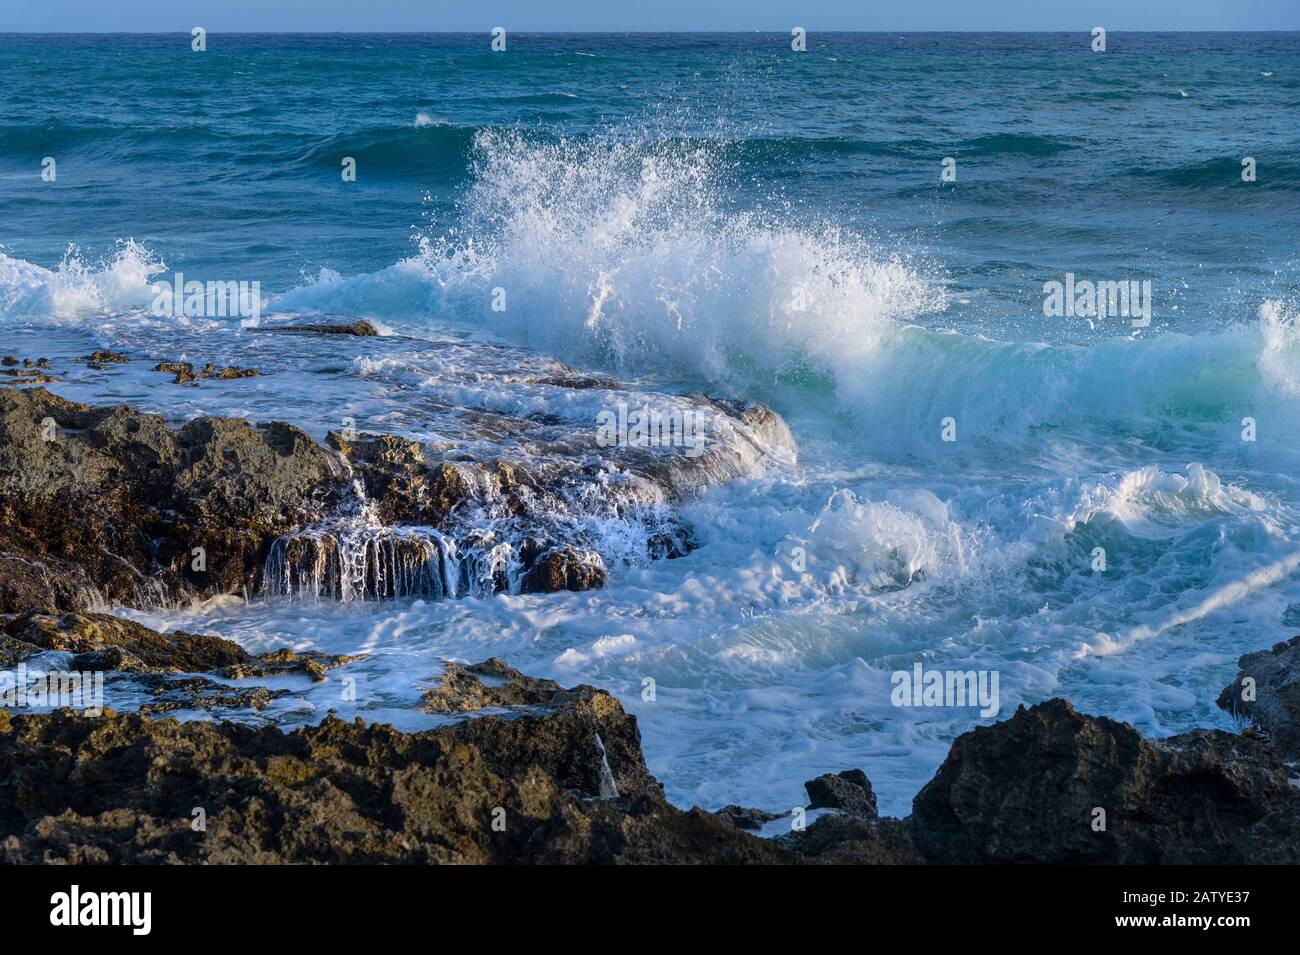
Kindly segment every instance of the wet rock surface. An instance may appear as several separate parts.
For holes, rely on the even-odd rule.
[[[8,368],[0,369],[0,385],[19,386],[57,382],[61,380],[58,376],[47,374],[34,367]]]
[[[255,368],[244,368],[233,366],[219,367],[212,363],[207,363],[199,369],[189,362],[161,362],[154,366],[154,370],[173,374],[175,384],[186,384],[208,379],[226,380],[261,376],[261,372]]]
[[[204,677],[144,674],[154,698],[137,714],[0,714],[0,858],[12,862],[786,863],[891,864],[998,862],[1300,862],[1300,802],[1285,765],[1259,739],[1203,730],[1159,742],[1147,741],[1125,724],[1078,714],[1063,700],[1053,700],[961,737],[907,819],[877,818],[869,780],[860,769],[825,775],[805,784],[819,817],[767,839],[751,833],[790,815],[732,805],[714,813],[674,808],[644,763],[636,721],[604,690],[532,678],[494,658],[473,665],[447,664],[438,686],[425,694],[422,709],[448,717],[447,724],[415,734],[333,718],[287,734],[275,728],[149,718],[172,711],[267,706],[286,691],[229,686]],[[1093,827],[1095,805],[1108,809],[1104,831]],[[194,809],[202,809],[207,828],[193,828]]]
[[[541,706],[551,701],[562,689],[557,682],[527,676],[494,657],[480,663],[466,666],[450,661],[445,661],[439,685],[421,695],[421,710],[432,713],[465,713],[492,707],[502,707],[526,705]]]
[[[255,660],[235,643],[218,637],[192,634],[182,631],[163,634],[128,620],[102,613],[71,613],[60,615],[30,612],[6,621],[2,629],[11,642],[10,652],[21,653],[24,658],[43,651],[59,651],[73,654],[72,668],[82,670],[108,670],[134,672],[201,672],[238,664],[247,664]]]
[[[238,679],[289,676],[305,676],[315,682],[324,680],[327,671],[351,662],[364,658],[365,654],[347,655],[333,655],[310,651],[295,651],[285,648],[244,658],[211,671],[214,675],[229,679]]]
[[[257,330],[264,332],[289,332],[338,335],[348,335],[362,337],[369,337],[378,336],[379,332],[371,322],[364,320],[359,320],[349,323],[318,323],[265,327]]]
[[[793,458],[792,440],[779,416],[755,403],[628,392],[611,376],[580,373],[558,362],[511,347],[421,343],[422,356],[445,373],[412,408],[442,438],[423,441],[392,435],[333,431],[322,446],[294,425],[203,416],[180,425],[125,407],[79,405],[40,388],[41,360],[15,358],[8,370],[30,387],[0,390],[0,612],[120,605],[151,608],[227,593],[349,600],[583,591],[605,586],[613,560],[632,564],[684,556],[695,544],[676,507],[689,493],[748,474],[770,459]],[[667,420],[700,422],[700,443],[680,447],[658,437],[602,444],[593,415],[630,403]],[[160,361],[152,366],[183,385],[258,375],[257,368]],[[535,402],[496,408],[493,399],[498,376],[503,388],[529,388],[559,409],[576,400],[584,411],[571,419],[528,410]],[[358,323],[267,329],[372,337],[373,325]],[[77,360],[103,369],[126,363],[126,354],[98,350]]]
[[[1239,661],[1240,670],[1235,680],[1223,690],[1217,700],[1218,706],[1249,721],[1253,727],[1267,735],[1279,755],[1289,761],[1300,761],[1300,635],[1279,643],[1271,648],[1242,656]]]
[[[155,676],[142,681],[154,698],[140,706],[139,712],[148,715],[164,714],[182,710],[263,710],[276,699],[290,695],[288,689],[272,689],[260,686],[234,687],[202,677],[176,678]]]
[[[360,659],[365,655],[331,655],[314,652],[298,652],[287,648],[251,655],[234,642],[219,637],[176,631],[164,634],[129,620],[103,613],[70,613],[59,615],[31,612],[0,619],[0,667],[11,668],[44,652],[68,653],[67,670],[79,672],[100,671],[129,675],[129,687],[143,690],[153,698],[139,707],[142,713],[162,713],[183,710],[243,709],[261,712],[274,700],[291,694],[291,690],[235,685],[219,682],[275,677],[304,677],[316,683],[326,679],[326,671]]]
[[[0,391],[0,613],[36,609],[75,609],[97,601],[143,606],[183,597],[255,590],[266,555],[275,536],[324,515],[337,497],[341,466],[301,430],[280,422],[254,428],[242,419],[198,418],[172,430],[160,416],[143,414],[124,407],[95,407],[73,403],[38,388],[23,392]]]
[[[111,711],[92,718],[65,710],[47,714],[0,714],[0,858],[7,862],[140,863],[210,862],[587,863],[782,863],[919,861],[903,823],[836,816],[774,840],[752,836],[721,815],[672,807],[644,763],[636,721],[605,691],[527,677],[495,658],[477,665],[449,667],[442,682],[439,712],[465,714],[504,705],[506,711],[459,718],[447,725],[415,734],[328,717],[321,724],[287,733],[226,723],[186,722]],[[161,696],[151,712],[180,708],[167,695],[176,684],[198,683],[182,700],[185,707],[219,701],[226,689],[207,682],[154,676]],[[201,809],[204,826],[193,825]]]

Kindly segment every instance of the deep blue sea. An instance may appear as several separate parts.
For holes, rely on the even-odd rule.
[[[476,342],[517,344],[649,390],[758,399],[785,416],[799,454],[692,497],[681,509],[700,545],[689,557],[648,563],[625,558],[617,522],[598,530],[611,579],[599,592],[349,604],[234,599],[133,615],[159,626],[223,633],[257,650],[285,644],[356,653],[380,718],[415,726],[411,705],[442,659],[500,656],[529,673],[611,688],[640,719],[649,764],[676,802],[786,808],[802,801],[801,781],[825,771],[863,767],[889,812],[903,812],[959,733],[988,720],[972,708],[893,706],[890,673],[913,667],[998,672],[1002,712],[1057,695],[1157,736],[1232,721],[1213,704],[1241,653],[1269,645],[1300,627],[1300,34],[1110,34],[1103,53],[1083,34],[813,34],[799,54],[784,34],[508,35],[505,52],[492,52],[488,35],[209,35],[201,53],[186,35],[0,35],[0,352],[66,358],[104,346],[151,358],[258,364],[265,377],[179,388],[140,365],[98,373],[83,366],[50,388],[80,400],[127,401],[183,419],[201,413],[288,419],[321,436],[347,415],[362,429],[437,437],[425,398],[540,415],[593,416],[529,387],[477,387]],[[238,319],[158,318],[151,282],[185,279],[260,282],[263,319],[369,317],[391,336],[354,342],[343,365],[288,337],[251,335]],[[1147,315],[1047,314],[1045,282],[1148,283]],[[250,719],[319,720],[334,689],[321,685]]]

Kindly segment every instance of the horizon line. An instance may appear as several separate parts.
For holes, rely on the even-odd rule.
[[[476,36],[490,32],[495,26],[479,30],[222,30],[204,28],[207,33],[231,36],[314,36],[349,35],[392,36],[415,35]],[[841,35],[930,35],[961,34],[1023,35],[1087,33],[1096,27],[1062,29],[1008,30],[953,29],[949,30],[910,30],[826,29],[795,24],[810,33]],[[684,35],[707,35],[740,36],[763,34],[788,35],[786,29],[722,30],[601,30],[597,31],[517,29],[507,28],[507,32],[549,36]],[[0,36],[151,36],[190,35],[190,30],[203,25],[197,24],[190,29],[160,30],[123,30],[89,31],[0,29]],[[1300,33],[1300,26],[1287,29],[1221,29],[1125,29],[1121,27],[1104,27],[1108,33],[1151,34],[1277,34]]]

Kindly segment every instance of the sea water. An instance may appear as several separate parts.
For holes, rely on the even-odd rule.
[[[583,516],[610,572],[607,587],[586,593],[411,596],[382,600],[235,595],[195,607],[121,612],[157,627],[223,634],[255,652],[282,646],[368,655],[319,684],[282,680],[293,692],[262,712],[221,714],[293,727],[340,711],[340,680],[352,677],[358,715],[415,730],[436,721],[414,708],[445,660],[498,656],[530,674],[609,688],[640,721],[648,764],[678,804],[802,805],[801,781],[827,771],[864,768],[889,813],[903,813],[959,733],[1055,695],[1158,736],[1234,722],[1213,704],[1241,653],[1267,646],[1300,627],[1297,413],[1300,409],[1300,35],[1288,34],[1111,34],[1103,54],[1083,35],[817,35],[798,54],[783,35],[513,35],[504,54],[482,35],[212,36],[201,54],[182,36],[0,36],[0,351],[50,359],[66,379],[49,387],[77,401],[126,402],[182,420],[206,413],[292,421],[318,437],[347,424],[493,454],[493,437],[454,426],[449,407],[597,424],[599,395],[540,386],[516,371],[523,353],[618,377],[635,393],[706,394],[764,401],[788,421],[795,451],[757,462],[737,480],[700,489],[676,508],[698,546],[684,558],[644,561],[619,518]],[[154,286],[179,272],[198,281],[260,283],[258,316],[158,313]],[[924,672],[997,674],[998,716],[971,705],[895,705],[893,674]],[[1146,288],[1146,310],[1047,307],[1066,279]],[[250,325],[369,318],[387,335],[369,340],[262,335]],[[180,386],[149,368],[165,359],[259,367],[263,377]],[[97,348],[124,350],[139,360],[100,371],[70,361]]]

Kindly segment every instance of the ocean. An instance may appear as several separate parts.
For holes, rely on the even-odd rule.
[[[639,720],[648,764],[677,805],[801,806],[803,779],[856,766],[868,773],[885,813],[903,814],[960,733],[1055,695],[1157,737],[1235,722],[1213,703],[1242,653],[1266,647],[1300,628],[1300,242],[1300,34],[1109,34],[1104,53],[1084,34],[811,34],[797,53],[788,34],[510,34],[501,53],[486,35],[209,35],[198,53],[187,35],[0,35],[0,352],[44,357],[71,370],[50,389],[77,401],[129,403],[182,421],[206,413],[293,422],[319,439],[347,423],[482,457],[506,452],[501,434],[465,426],[465,409],[596,428],[601,392],[547,387],[514,372],[535,360],[618,377],[631,392],[762,401],[784,417],[792,442],[673,502],[646,501],[688,527],[696,547],[675,559],[645,560],[644,531],[619,510],[574,499],[564,518],[593,542],[610,572],[605,588],[582,592],[425,595],[386,600],[258,593],[121,613],[159,628],[222,634],[255,651],[283,646],[368,655],[350,666],[367,718],[414,730],[437,721],[413,707],[444,661],[501,657],[525,673],[610,689]],[[894,673],[923,670],[997,674],[998,714],[967,706],[896,706]],[[184,280],[258,283],[257,316],[158,315],[154,285]],[[285,678],[293,694],[233,718],[300,726],[339,706],[337,680],[305,686]],[[255,325],[370,319],[385,335],[344,341],[258,334]],[[175,385],[151,366],[171,359],[259,367],[262,377]],[[101,370],[70,360],[102,347],[143,359]],[[132,689],[121,682],[109,705],[132,706]]]

